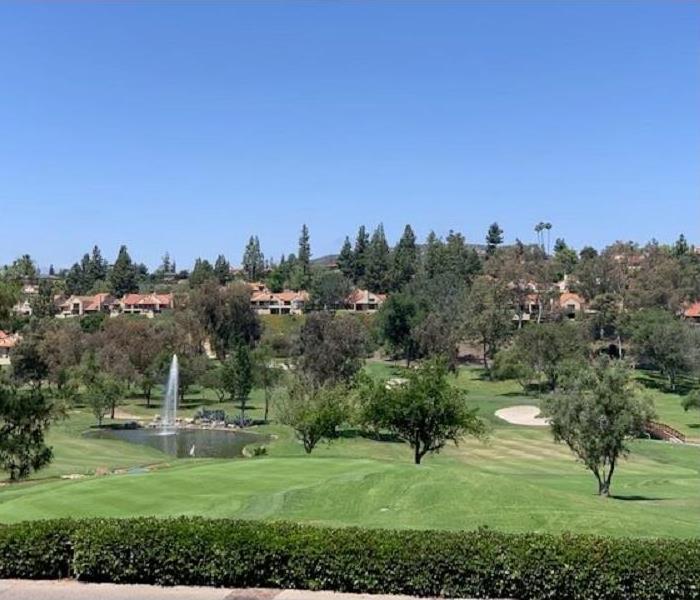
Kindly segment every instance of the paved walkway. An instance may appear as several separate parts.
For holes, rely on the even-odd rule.
[[[128,585],[83,583],[72,580],[45,581],[23,580],[0,580],[0,600],[416,600],[409,596],[387,595],[350,594],[327,592],[313,592],[301,590],[250,589],[231,589],[204,587],[163,587],[144,585]]]

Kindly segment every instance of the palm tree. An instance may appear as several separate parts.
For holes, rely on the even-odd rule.
[[[544,229],[547,231],[547,253],[549,256],[550,250],[550,231],[552,228],[552,224],[548,222],[547,222],[543,224]]]
[[[543,249],[543,243],[542,232],[544,228],[545,224],[541,221],[539,223],[535,225],[534,229],[537,234],[538,245]]]

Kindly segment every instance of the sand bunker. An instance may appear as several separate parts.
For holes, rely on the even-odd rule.
[[[500,409],[495,412],[496,416],[510,423],[518,425],[535,426],[543,427],[548,425],[547,419],[537,416],[540,414],[540,410],[537,406],[522,405]]]

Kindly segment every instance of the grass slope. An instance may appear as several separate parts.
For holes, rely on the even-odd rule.
[[[323,445],[307,457],[288,429],[273,424],[262,429],[277,436],[268,457],[248,460],[176,460],[149,448],[121,442],[80,438],[80,433],[93,422],[87,412],[73,413],[70,419],[54,427],[49,441],[55,446],[56,462],[37,476],[45,479],[0,488],[0,523],[59,516],[197,515],[259,519],[282,519],[325,524],[376,527],[461,529],[485,526],[511,531],[572,531],[614,535],[690,537],[700,535],[700,447],[671,445],[652,441],[635,441],[631,458],[621,465],[613,484],[614,499],[597,498],[594,479],[563,446],[554,444],[547,430],[509,425],[492,415],[496,409],[515,404],[536,403],[536,398],[523,396],[514,383],[484,381],[479,370],[462,369],[456,383],[469,389],[469,400],[492,426],[488,443],[471,440],[428,459],[419,468],[411,464],[411,452],[404,444],[372,441],[350,432],[331,445]],[[62,481],[55,476],[158,463],[162,466],[157,470]],[[679,397],[655,391],[655,401],[670,417]],[[192,413],[201,402],[213,405],[207,391],[193,395],[184,413]],[[127,412],[146,415],[158,411],[137,401],[123,408]],[[391,375],[395,368],[370,363],[368,371],[377,376]],[[255,391],[252,414],[259,414],[262,408],[260,392]],[[224,402],[227,411],[235,408]]]

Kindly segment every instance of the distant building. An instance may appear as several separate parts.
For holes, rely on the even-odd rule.
[[[571,319],[575,318],[577,314],[583,312],[585,307],[585,301],[580,295],[570,292],[564,292],[559,296],[558,301],[559,308],[565,316]]]
[[[12,311],[17,315],[26,317],[31,316],[33,311],[32,308],[31,303],[28,298],[23,298],[13,306]]]
[[[9,334],[1,330],[0,331],[0,366],[6,365],[10,365],[10,352],[19,341],[20,337],[16,334]]]
[[[302,314],[309,299],[309,293],[302,290],[298,292],[287,290],[277,293],[271,292],[265,288],[261,291],[252,292],[250,303],[258,314],[270,314],[277,315]]]
[[[356,289],[346,298],[346,305],[348,310],[356,312],[373,312],[379,309],[386,300],[386,294],[376,294],[369,291],[368,290]]]
[[[683,317],[695,323],[700,324],[700,300],[693,303],[686,308],[683,312]]]
[[[79,317],[90,314],[106,313],[107,314],[114,312],[117,308],[117,300],[108,293],[100,293],[92,295],[73,295],[64,300],[59,301],[57,317],[62,318]]]
[[[165,294],[150,293],[148,294],[127,294],[118,303],[120,312],[127,314],[137,314],[144,315],[150,318],[165,311],[173,308],[173,295],[169,293]]]

